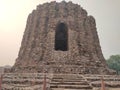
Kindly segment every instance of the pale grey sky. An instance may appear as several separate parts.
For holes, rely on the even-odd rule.
[[[41,4],[48,1],[49,2],[54,0],[14,0],[0,0],[0,44],[0,66],[7,65],[5,64],[13,65],[17,57],[21,42],[24,30],[25,30],[26,22],[28,14],[32,12],[32,10],[36,8],[36,5]],[[119,38],[120,40],[120,27],[119,23],[120,17],[120,0],[71,0],[71,1],[75,3],[79,3],[83,8],[87,10],[88,14],[94,16],[96,20],[98,35],[99,33],[100,42],[104,56],[107,58],[111,55],[116,54],[120,54],[120,43]],[[62,0],[56,0],[57,2]],[[68,1],[70,1],[69,0],[65,0]]]

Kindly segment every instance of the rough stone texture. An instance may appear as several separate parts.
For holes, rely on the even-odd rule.
[[[2,90],[43,90],[44,82],[45,80],[46,82],[46,90],[102,90],[100,89],[101,87],[101,77],[103,77],[105,85],[105,90],[120,90],[120,75],[96,75],[98,74],[94,75],[90,74],[85,75],[79,74],[52,74],[50,73],[46,75],[46,81],[45,78],[45,73],[11,73],[7,74],[9,73],[3,75],[3,78],[1,84],[2,82]]]
[[[71,2],[66,3],[68,2],[62,1],[64,2],[58,3],[56,2],[46,3],[42,5],[38,5],[36,10],[33,10],[33,11],[28,17],[27,23],[20,49],[18,57],[12,69],[13,72],[43,72],[44,70],[49,73],[73,73],[88,74],[86,73],[93,74],[110,74],[110,70],[108,69],[100,47],[99,41],[96,29],[96,25],[95,20],[92,16],[88,16],[87,13],[80,5],[74,4]],[[68,50],[66,51],[56,51],[54,45],[55,47],[55,36],[56,28],[60,23],[64,23],[68,29]]]

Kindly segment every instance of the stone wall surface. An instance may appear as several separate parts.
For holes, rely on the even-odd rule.
[[[29,14],[27,22],[26,27],[21,45],[21,46],[18,57],[12,69],[13,72],[32,72],[41,72],[45,71],[49,73],[73,73],[88,74],[86,73],[93,74],[110,74],[111,71],[108,68],[102,53],[99,41],[98,35],[97,35],[95,19],[94,20],[93,16],[88,16],[86,10],[83,9],[80,5],[74,4],[71,2],[66,2],[64,1],[59,3],[55,2],[47,3],[40,5],[37,6],[36,10],[35,10],[30,14]],[[68,49],[67,51],[55,50],[55,34],[57,25],[61,23],[64,23],[68,29]]]

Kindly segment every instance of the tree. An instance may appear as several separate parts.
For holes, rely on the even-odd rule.
[[[110,69],[112,69],[116,70],[117,73],[120,74],[120,55],[112,55],[112,57],[111,55],[109,59],[107,59],[107,63]]]

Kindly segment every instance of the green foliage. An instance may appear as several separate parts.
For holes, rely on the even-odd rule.
[[[111,55],[109,59],[107,59],[107,63],[110,69],[112,69],[116,70],[119,75],[120,73],[120,55],[112,55],[112,57]]]

